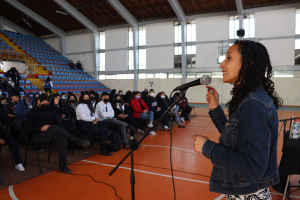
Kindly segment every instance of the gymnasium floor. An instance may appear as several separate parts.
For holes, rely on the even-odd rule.
[[[122,199],[127,200],[131,199],[130,180],[130,159],[128,158],[122,166],[117,170],[113,176],[108,175],[113,168],[124,156],[128,151],[123,149],[115,154],[111,157],[105,157],[98,154],[99,147],[97,142],[89,151],[94,152],[95,155],[85,159],[83,150],[79,150],[74,153],[81,156],[81,160],[68,166],[73,170],[73,175],[68,175],[49,169],[44,169],[44,175],[37,175],[38,171],[38,167],[29,165],[24,173],[34,171],[37,176],[24,182],[3,188],[0,192],[0,200],[16,199],[25,200],[45,200],[90,199],[117,200],[114,190],[107,185],[99,183],[93,182],[91,178],[83,175],[91,175],[96,181],[108,183],[115,188],[118,196]],[[172,156],[175,180],[176,194],[178,200],[226,200],[225,195],[214,193],[209,192],[208,182],[212,167],[211,162],[203,156],[195,153],[193,149],[193,145],[192,134],[199,134],[205,135],[214,141],[218,140],[219,134],[207,114],[209,108],[196,107],[196,116],[189,122],[184,123],[187,127],[185,129],[173,128],[173,145]],[[146,147],[144,148],[140,147],[134,154],[136,185],[135,183],[136,195],[136,199],[143,200],[157,199],[158,200],[173,199],[173,193],[169,159],[170,132],[158,131],[156,136],[149,135],[142,144]],[[290,118],[290,116],[300,116],[300,112],[296,111],[278,111],[280,119]],[[278,147],[278,161],[280,163],[282,143],[282,132],[280,133]],[[296,188],[291,192],[291,199],[300,199],[300,190]],[[282,199],[282,195],[270,188],[273,200],[277,200]],[[299,178],[295,175],[292,180],[292,184],[297,184]],[[46,162],[42,162],[42,166],[50,166]],[[57,165],[52,165],[52,168],[57,168]],[[4,182],[10,182],[6,180],[4,175]],[[55,157],[50,161],[55,162]],[[33,150],[31,153],[34,156]]]

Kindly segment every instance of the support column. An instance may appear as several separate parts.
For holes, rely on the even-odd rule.
[[[182,84],[186,83],[186,76],[187,60],[187,52],[186,43],[187,35],[186,37],[187,33],[187,25],[186,21],[182,21],[184,22],[181,22],[181,28],[182,44],[181,42],[182,48],[182,68],[181,66],[182,72]]]
[[[94,58],[95,74],[94,72],[95,76],[95,79],[98,80],[98,74],[99,66],[100,56],[98,52],[99,48],[100,50],[99,41],[100,43],[99,38],[100,40],[99,32],[94,32],[93,35],[93,41],[94,45],[93,46],[94,54]]]
[[[4,17],[2,16],[0,16],[0,30],[3,31],[4,29]]]
[[[139,34],[138,30],[138,26],[134,26],[133,28],[132,26],[133,36],[133,47],[134,63],[134,90],[137,91],[138,89],[138,72],[139,60],[138,43],[138,38],[139,40],[138,36]]]
[[[66,36],[62,36],[64,37],[61,37],[61,53],[64,57],[66,54]]]

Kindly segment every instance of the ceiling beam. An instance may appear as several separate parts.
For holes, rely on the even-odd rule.
[[[244,13],[243,8],[243,4],[242,0],[235,0],[238,13],[238,15],[243,15],[243,11]]]
[[[92,22],[87,18],[80,12],[70,4],[67,1],[63,0],[54,0],[54,2],[58,4],[60,6],[73,17],[88,29],[94,32],[98,32],[98,27]]]
[[[27,7],[16,0],[3,0],[19,10],[23,13],[25,14],[36,21],[37,22],[54,33],[60,36],[61,37],[65,37],[65,32],[42,17]]]
[[[186,18],[185,14],[177,0],[168,0],[168,1],[170,4],[173,10],[177,16],[181,23],[182,22],[186,22]]]
[[[3,21],[4,25],[5,25],[10,28],[14,30],[19,33],[20,33],[24,35],[35,36],[35,34],[31,33],[33,32],[28,31],[14,23],[9,20],[5,18],[3,18]]]
[[[121,4],[119,0],[107,0],[111,5],[127,22],[131,27],[136,27],[137,25],[137,21],[127,9]]]

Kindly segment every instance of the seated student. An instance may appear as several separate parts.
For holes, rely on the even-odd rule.
[[[80,61],[79,60],[76,64],[76,68],[80,70],[83,70],[82,65]]]
[[[5,97],[1,97],[0,102],[0,113],[1,113],[5,114],[4,107],[7,103],[7,97],[3,96]]]
[[[68,100],[66,106],[66,111],[68,116],[72,119],[72,118],[76,119],[76,109],[78,105],[78,102],[77,98],[74,94],[70,94],[72,95],[69,95]]]
[[[67,162],[66,158],[67,154],[68,143],[67,139],[75,143],[80,146],[86,147],[89,146],[90,142],[86,140],[83,140],[72,135],[59,126],[60,124],[53,110],[49,105],[48,96],[45,94],[41,94],[37,102],[37,105],[35,106],[26,113],[25,120],[25,131],[32,136],[33,141],[39,144],[50,144],[59,145],[59,171],[66,173],[72,173],[72,171],[66,166]]]
[[[38,93],[34,93],[35,102],[37,102],[39,98],[39,93],[37,92]]]
[[[75,70],[74,64],[72,60],[71,60],[69,64],[69,67],[73,70]]]
[[[83,130],[87,133],[100,137],[101,149],[101,155],[108,156],[112,156],[112,154],[107,150],[107,146],[106,145],[111,143],[111,142],[108,138],[108,133],[109,129],[108,124],[106,121],[99,121],[99,118],[92,105],[88,94],[84,94],[80,100],[79,104],[76,109],[76,113],[78,125],[79,129]]]
[[[145,128],[141,125],[134,119],[130,116],[129,115],[129,109],[127,105],[125,104],[124,103],[121,97],[121,95],[116,95],[116,99],[114,105],[113,103],[113,107],[115,115],[115,116],[118,120],[123,121],[131,125],[132,126],[136,127],[138,132],[140,133],[144,133]]]
[[[96,98],[96,92],[94,90],[90,90],[89,92],[88,90],[88,93],[90,97],[91,102],[94,108],[95,109],[96,109],[96,105],[97,105],[99,101],[100,100]]]
[[[189,121],[190,121],[189,116],[192,110],[193,109],[189,106],[188,101],[186,97],[184,97],[182,101],[179,105],[181,110],[182,110],[180,117],[180,118],[182,122]]]
[[[137,91],[133,93],[133,97],[134,97],[131,101],[131,106],[133,113],[133,118],[140,119],[148,120],[149,122],[148,126],[149,128],[153,127],[154,114],[153,111],[149,111],[149,109],[147,105],[141,97],[141,93]],[[153,131],[152,131],[148,134],[152,135],[156,135],[157,134]]]
[[[10,99],[12,94],[18,94],[20,97],[20,89],[18,85],[17,87],[14,81],[13,82],[12,80],[10,85],[8,85],[7,90],[9,96],[8,99]]]
[[[12,123],[13,123],[14,120],[16,116],[15,115],[15,109],[17,105],[19,102],[19,94],[17,93],[12,93],[11,96],[11,100],[4,106],[4,110],[7,117],[8,117],[10,125]]]
[[[156,99],[155,98],[155,94],[153,89],[151,89],[150,92],[149,97],[147,99],[147,105],[149,108],[149,110],[153,111],[156,118],[160,118],[165,112],[165,110],[163,110],[159,107]],[[161,121],[162,126],[165,131],[170,131],[169,124],[169,117],[167,114]]]
[[[185,128],[185,126],[181,124],[181,121],[178,115],[178,111],[180,107],[179,104],[183,102],[181,100],[171,111],[172,115],[176,116],[175,117],[175,121],[177,122],[179,128]],[[181,93],[175,93],[171,99],[170,100],[170,104],[171,106],[174,102],[175,100],[176,102],[177,96]]]
[[[0,113],[0,121],[1,125],[0,132],[0,145],[4,145],[7,144],[12,150],[13,155],[14,157],[15,169],[18,171],[25,171],[25,168],[23,167],[20,153],[19,149],[18,142],[13,139],[10,135],[4,133],[3,130],[3,125],[7,125],[8,124],[8,120],[3,113]]]
[[[29,109],[33,108],[33,107],[35,103],[35,99],[33,93],[29,92],[28,91],[25,95],[25,97],[16,105],[15,112],[16,118],[15,122],[15,126],[16,130],[22,130],[23,128],[23,124],[25,117],[26,114]]]
[[[126,128],[130,129],[130,136],[134,136],[134,133],[135,129],[129,124],[122,121],[120,121],[114,118],[115,114],[109,99],[109,95],[107,92],[103,92],[101,97],[101,101],[97,104],[96,109],[96,111],[100,121],[104,121],[108,122],[109,128],[118,130],[123,140],[123,147],[127,149],[130,149],[129,141],[127,136],[126,129]]]

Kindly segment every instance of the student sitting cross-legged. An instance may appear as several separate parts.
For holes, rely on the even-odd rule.
[[[66,173],[72,173],[72,171],[66,166],[67,162],[66,157],[67,156],[68,140],[73,142],[80,146],[86,147],[89,146],[90,142],[86,140],[83,140],[72,135],[67,132],[67,131],[60,127],[60,123],[53,109],[49,106],[49,102],[47,94],[41,94],[37,102],[37,105],[35,106],[26,113],[25,120],[25,131],[32,136],[33,141],[39,144],[50,144],[59,145],[59,171]]]

